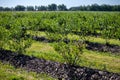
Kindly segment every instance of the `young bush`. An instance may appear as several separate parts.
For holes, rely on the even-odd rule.
[[[14,51],[18,53],[24,53],[26,48],[27,48],[31,45],[32,39],[31,38],[27,36],[26,31],[26,29],[24,29],[21,27],[11,27],[10,29],[6,29],[5,27],[0,26],[0,49],[8,49],[12,51]]]
[[[62,55],[62,56],[66,62],[67,63],[73,65],[79,65],[80,59],[80,57],[83,52],[84,45],[83,42],[78,41],[80,42],[71,42],[73,41],[69,42],[67,45],[65,42],[61,42],[57,43],[54,47],[57,52]]]

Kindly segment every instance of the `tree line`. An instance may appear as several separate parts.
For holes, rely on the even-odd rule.
[[[110,5],[104,4],[100,5],[96,4],[91,4],[93,5],[81,6],[76,7],[72,7],[68,10],[75,11],[120,11],[120,5]]]
[[[42,6],[28,6],[26,7],[22,5],[18,5],[14,7],[9,8],[11,7],[4,7],[0,6],[0,11],[120,11],[120,5],[113,5],[101,4],[103,5],[94,4],[85,6],[84,4],[84,6],[70,7],[69,9],[65,6],[67,5],[61,4],[59,5],[55,4],[51,4],[47,6],[40,5]]]

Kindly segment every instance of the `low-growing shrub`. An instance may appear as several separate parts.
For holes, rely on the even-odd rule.
[[[62,55],[63,58],[65,59],[66,63],[73,65],[78,65],[80,61],[80,57],[83,52],[84,47],[85,47],[84,43],[80,41],[78,42],[74,42],[70,41],[67,45],[65,42],[61,42],[57,43],[54,47],[57,52]]]

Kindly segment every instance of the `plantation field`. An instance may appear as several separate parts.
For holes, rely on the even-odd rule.
[[[81,58],[81,60],[79,64],[80,66],[84,66],[97,69],[106,70],[110,71],[111,72],[119,73],[120,71],[120,62],[119,64],[120,60],[120,56],[112,55],[110,53],[106,52],[101,52],[86,50],[86,48],[83,52],[83,53],[80,58]],[[35,56],[39,58],[43,58],[47,60],[56,61],[63,63],[66,61],[62,58],[62,56],[60,55],[54,50],[53,45],[57,43],[45,43],[37,42],[35,41],[29,49],[28,47],[26,54],[31,56]]]
[[[9,50],[15,52],[15,54],[22,54],[38,58],[39,59],[44,59],[49,61],[58,62],[62,64],[67,64],[77,66],[87,67],[89,68],[96,69],[113,73],[117,73],[120,74],[120,13],[118,12],[65,12],[61,12],[58,11],[54,12],[0,12],[0,51],[7,50]],[[0,73],[0,77],[4,80],[11,79],[16,78],[14,79],[36,80],[40,79],[41,80],[45,79],[51,80],[55,80],[49,76],[45,74],[39,74],[32,72],[27,73],[27,72],[17,69],[16,69],[11,65],[0,62],[0,72],[5,72],[5,75],[1,75]],[[10,75],[12,76],[7,77],[5,76]],[[11,70],[12,74],[9,74]]]

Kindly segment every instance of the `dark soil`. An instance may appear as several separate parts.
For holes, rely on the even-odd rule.
[[[95,51],[106,52],[110,52],[111,53],[120,55],[120,46],[116,45],[112,45],[110,44],[106,45],[106,44],[95,43],[87,41],[86,40],[87,47],[86,45],[86,49]],[[55,39],[50,40],[44,37],[41,37],[33,36],[33,39],[37,41],[49,42],[49,43],[53,42],[57,42],[62,41],[60,40],[53,40]],[[65,39],[63,40],[65,43],[69,43],[71,41],[67,39]],[[75,41],[75,40],[74,39],[74,41]]]
[[[110,53],[120,55],[120,46],[116,45],[107,44],[109,45],[97,43],[89,42],[85,42],[87,43],[87,47],[85,47],[89,50],[97,51],[104,52],[112,52]]]
[[[57,62],[49,61],[43,59],[39,59],[35,57],[31,57],[26,55],[21,54],[17,54],[13,52],[6,50],[0,50],[0,61],[4,62],[8,62],[16,67],[20,67],[25,69],[29,71],[34,71],[38,73],[46,73],[54,77],[59,79],[60,80],[64,79],[67,80],[120,80],[120,74],[107,72],[108,71],[103,71],[95,69],[88,68],[86,67],[74,66],[66,64],[62,64]]]

